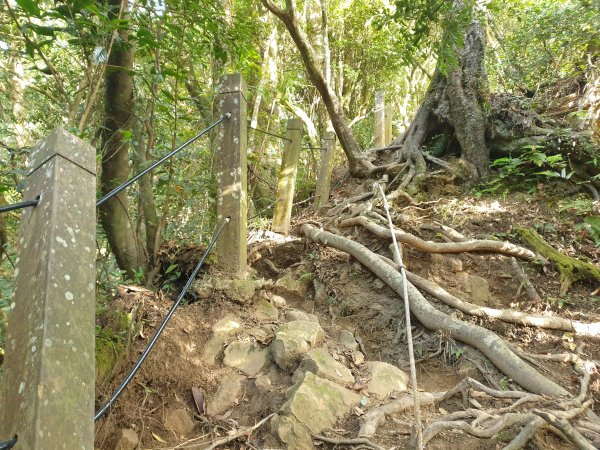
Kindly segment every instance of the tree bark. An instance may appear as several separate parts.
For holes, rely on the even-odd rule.
[[[271,0],[261,0],[265,7],[281,20],[288,30],[300,53],[309,77],[321,96],[335,131],[348,160],[350,172],[353,176],[362,177],[368,176],[374,166],[361,155],[361,150],[350,129],[347,124],[343,111],[342,104],[332,89],[327,83],[322,71],[319,66],[316,52],[310,44],[306,34],[299,24],[296,15],[296,5],[295,0],[286,0],[286,10],[282,9]]]
[[[124,139],[123,131],[131,130],[134,120],[133,80],[131,74],[133,69],[134,49],[128,42],[130,34],[130,29],[119,29],[120,42],[114,44],[109,60],[110,71],[106,72],[105,89],[105,116],[102,137],[103,156],[102,161],[101,190],[104,195],[121,183],[127,180],[129,172],[128,142]],[[123,191],[103,204],[99,210],[101,222],[120,269],[124,270],[129,277],[133,277],[142,264],[134,229],[129,216],[129,205],[127,193]],[[121,5],[121,0],[110,0],[112,19],[116,18],[115,12]],[[124,17],[128,6],[124,5]]]
[[[481,105],[487,96],[487,86],[484,62],[485,50],[485,35],[483,25],[474,17],[465,32],[463,47],[457,50],[457,62],[445,76],[442,66],[443,62],[439,61],[430,82],[426,95],[408,129],[402,138],[395,140],[393,144],[404,144],[400,154],[400,162],[408,161],[416,168],[414,181],[418,182],[423,179],[426,167],[421,152],[422,145],[435,133],[444,133],[450,136],[455,135],[461,149],[461,158],[468,164],[473,179],[477,179],[487,174],[489,162],[489,150],[485,141],[486,118]],[[456,9],[465,8],[461,1],[456,0],[454,4]],[[445,39],[449,38],[447,33]]]

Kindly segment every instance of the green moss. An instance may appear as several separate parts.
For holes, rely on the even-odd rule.
[[[580,280],[600,281],[600,270],[593,264],[570,257],[556,250],[549,244],[535,231],[529,228],[516,228],[517,232],[525,242],[529,246],[535,251],[552,262],[559,271],[561,284],[560,294],[565,295],[572,283]]]
[[[97,385],[101,385],[108,380],[114,369],[125,351],[125,345],[119,340],[112,339],[104,335],[96,336],[96,348],[95,352],[96,372],[96,381]]]

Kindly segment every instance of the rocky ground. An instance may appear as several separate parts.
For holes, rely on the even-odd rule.
[[[362,265],[344,252],[306,240],[296,227],[288,239],[268,232],[254,233],[249,251],[252,272],[248,281],[224,280],[214,270],[201,275],[187,304],[180,308],[144,366],[108,416],[97,425],[97,449],[205,448],[405,448],[410,445],[414,421],[408,378],[408,352],[404,330],[404,314],[400,296]],[[409,270],[442,286],[456,296],[482,307],[517,309],[544,316],[558,315],[578,321],[599,322],[600,310],[596,287],[583,281],[573,285],[567,296],[560,296],[560,277],[552,267],[521,263],[542,299],[536,302],[528,298],[509,258],[493,253],[427,254],[405,245],[405,261]],[[521,399],[514,405],[472,386],[438,402],[442,395],[466,380],[475,380],[498,391],[524,392],[498,369],[481,353],[444,332],[426,329],[412,319],[419,394],[424,398],[423,414],[425,427],[470,412],[507,410],[524,414],[538,406]],[[471,236],[482,235],[515,238],[511,231],[518,226],[540,223],[554,227],[544,235],[566,253],[582,255],[597,263],[598,248],[570,232],[569,222],[547,206],[544,197],[531,204],[514,197],[500,202],[472,199],[446,200],[396,207],[403,215],[404,228],[434,242],[442,239],[433,232],[421,229],[420,225],[440,220]],[[600,352],[599,339],[463,314],[428,296],[434,306],[452,316],[494,331],[517,349],[528,354],[571,354],[596,363]],[[98,387],[99,398],[105,398],[123,378],[170,307],[171,300],[138,287],[121,287],[119,296],[110,305],[134,317],[125,330],[131,342],[127,354]],[[428,440],[427,449],[501,449],[519,435],[520,426],[499,427],[499,432],[477,437],[457,429],[438,432]],[[540,372],[576,396],[582,377],[568,361],[529,360]],[[522,448],[577,448],[558,433],[541,429]],[[342,233],[385,255],[389,243],[356,226]],[[592,365],[586,398],[596,399],[600,390],[598,371]],[[297,224],[316,221],[316,215],[297,215]]]

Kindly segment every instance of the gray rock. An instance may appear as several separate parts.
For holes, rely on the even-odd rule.
[[[243,384],[246,378],[242,375],[234,373],[225,376],[221,382],[214,396],[214,398],[209,401],[207,407],[207,415],[211,417],[224,414],[227,411],[232,407],[237,404]]]
[[[325,339],[325,335],[323,330],[318,323],[301,320],[297,320],[281,325],[275,334],[275,338],[271,344],[271,351],[274,360],[279,367],[285,370],[290,370],[298,361],[301,356],[309,351]]]
[[[357,405],[360,399],[359,395],[328,380],[318,377],[308,371],[299,383],[289,391],[287,400],[282,407],[279,414],[283,416],[293,417],[307,428],[311,433],[316,434],[326,428],[332,427],[338,419],[350,412],[351,408]]]
[[[257,290],[261,288],[264,284],[264,280],[254,280],[248,279],[244,280],[236,279],[231,280],[227,279],[217,279],[214,283],[214,288],[217,290],[222,292],[232,300],[243,304],[251,302]]]
[[[309,429],[292,416],[275,414],[271,422],[271,433],[278,436],[280,440],[286,444],[288,450],[313,450],[314,448],[312,436]]]
[[[216,322],[213,326],[213,335],[206,345],[203,354],[203,359],[208,366],[212,366],[216,365],[216,360],[221,352],[226,341],[240,329],[241,325],[239,320],[232,316],[228,316]]]
[[[249,376],[254,376],[267,366],[269,355],[269,348],[262,348],[257,344],[253,342],[243,341],[235,341],[228,345],[224,352],[225,354],[223,362],[226,366],[238,369]]]
[[[381,361],[370,361],[365,364],[365,369],[369,379],[366,386],[366,391],[371,394],[375,394],[379,397],[383,398],[394,392],[403,392],[407,391],[409,379],[408,375],[395,366]]]
[[[139,442],[139,438],[136,432],[132,429],[126,428],[118,431],[113,441],[112,450],[133,450],[137,448]]]
[[[187,411],[184,409],[175,409],[167,412],[164,424],[165,427],[180,436],[187,436],[191,434],[195,429],[195,425]]]
[[[340,343],[347,349],[351,351],[357,351],[359,347],[357,341],[356,341],[353,333],[347,330],[341,330],[340,335]]]
[[[318,279],[314,279],[313,284],[315,293],[314,298],[316,304],[321,305],[326,305],[329,299],[327,291],[324,284]]]
[[[297,320],[301,320],[315,322],[319,322],[317,317],[313,314],[308,313],[295,309],[291,309],[285,312],[285,318],[286,322],[296,321]]]
[[[299,272],[288,272],[276,281],[274,287],[274,292],[290,301],[303,302],[308,296],[312,280],[311,273],[298,271]]]
[[[256,305],[255,314],[258,320],[277,320],[279,316],[279,310],[270,303],[264,299],[260,299]]]
[[[350,387],[354,384],[355,380],[350,370],[340,363],[332,358],[328,351],[322,348],[317,348],[308,352],[302,359],[298,368],[295,372],[292,381],[295,383],[303,379],[306,372],[310,372],[320,377],[344,386]]]
[[[272,296],[271,294],[271,303],[278,308],[284,308],[288,305],[287,304],[286,300],[282,297],[278,295],[273,294]]]

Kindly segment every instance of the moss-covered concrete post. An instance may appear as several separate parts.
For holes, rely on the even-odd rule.
[[[292,211],[298,160],[301,147],[302,129],[302,121],[298,118],[293,118],[288,120],[286,134],[286,138],[278,180],[277,195],[273,218],[272,231],[288,235],[289,231]]]
[[[226,277],[238,279],[245,279],[247,275],[247,119],[247,88],[240,73],[221,76],[219,83],[219,91],[218,106],[221,114],[231,113],[231,117],[222,124],[219,131],[219,144],[216,176],[218,185],[217,198],[217,215],[219,223],[227,217],[231,219],[224,229],[216,245],[217,265]]]
[[[335,151],[335,133],[330,131],[324,133],[321,148],[321,160],[320,167],[315,194],[314,208],[317,210],[327,204],[330,192],[330,188],[333,165],[333,159]]]
[[[393,105],[387,104],[385,107],[385,111],[384,115],[385,123],[384,127],[385,131],[385,140],[384,138],[385,144],[383,145],[390,145],[393,139],[393,125],[392,121],[393,115]]]
[[[375,94],[374,118],[375,120],[375,139],[374,144],[375,148],[380,148],[385,146],[385,110],[384,95],[383,91],[376,91]]]
[[[95,256],[96,210],[95,148],[61,129],[57,129],[31,150],[27,183],[23,198],[28,200],[40,196],[38,206],[24,210],[21,217],[19,242],[20,246],[6,344],[6,355],[0,389],[0,440],[8,439],[17,433],[18,441],[14,448],[23,450],[62,449],[94,449],[95,349]]]

